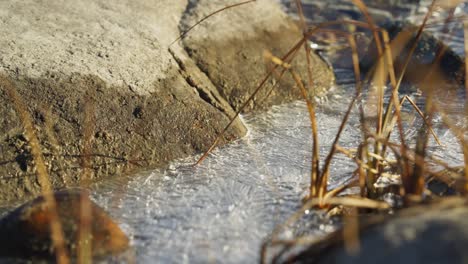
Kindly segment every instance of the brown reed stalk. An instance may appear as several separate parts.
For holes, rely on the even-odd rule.
[[[91,180],[93,171],[92,172],[91,156],[93,144],[95,121],[94,92],[91,87],[88,90],[89,94],[85,94],[84,107],[84,118],[82,126],[83,127],[82,150],[81,156],[82,162],[82,173],[80,181],[80,185],[84,187],[88,186]],[[80,219],[79,230],[77,240],[77,257],[78,263],[84,264],[92,262],[92,238],[91,225],[92,223],[91,202],[86,192],[82,192],[80,199]]]
[[[169,47],[173,45],[176,42],[182,39],[193,29],[204,21],[217,14],[229,9],[243,5],[257,1],[255,0],[249,0],[247,1],[246,1],[230,5],[226,6],[215,11],[211,13],[195,23],[195,24],[191,26],[179,36],[179,37],[169,44]]]
[[[356,89],[356,94],[352,98],[347,109],[340,125],[337,133],[331,147],[330,151],[325,160],[323,170],[320,179],[320,187],[318,196],[322,198],[325,194],[328,181],[329,171],[332,159],[335,153],[337,144],[347,122],[350,114],[358,97],[360,97],[362,83],[360,77],[360,73],[359,62],[357,54],[356,46],[354,41],[354,37],[350,34],[350,43],[353,50],[352,55],[354,71],[355,71]]]
[[[217,136],[215,140],[209,148],[198,160],[194,165],[199,165],[209,154],[217,145],[223,136],[233,123],[239,115],[245,108],[248,104],[262,88],[271,76],[276,70],[280,65],[276,65],[270,69],[266,75],[260,82],[254,91],[241,106],[239,109],[231,119],[229,123],[225,127]],[[293,48],[288,51],[286,55],[281,58],[282,61],[286,61],[291,60],[296,56],[298,50],[303,44],[306,40],[302,37],[301,40],[296,43]],[[280,74],[281,77],[285,72],[284,68]]]
[[[305,88],[300,85],[302,96],[306,101],[309,113],[312,131],[312,158],[310,182],[310,188],[309,193],[310,197],[315,197],[318,193],[318,189],[315,183],[318,182],[318,178],[320,173],[319,145],[318,134],[318,128],[315,116],[315,105],[310,101]],[[306,55],[307,69],[308,83],[311,88],[313,84],[313,79],[312,68],[310,59],[309,55],[312,51],[308,43],[304,41],[304,48]],[[296,4],[301,22],[301,27],[303,30],[303,37],[307,38],[306,32],[307,30],[307,24],[306,24],[302,6],[300,0],[296,0]],[[300,78],[295,78],[297,84],[299,79]]]
[[[62,163],[63,157],[60,152],[60,144],[59,144],[53,128],[53,121],[52,110],[51,106],[47,107],[45,105],[41,105],[39,110],[42,114],[44,118],[44,129],[46,133],[48,139],[51,145],[51,153],[53,157],[57,160],[57,171],[63,170],[62,169]],[[67,186],[67,183],[65,175],[61,175],[61,179],[64,186]]]
[[[354,207],[349,209],[350,213],[344,215],[343,220],[343,236],[344,246],[347,253],[351,255],[355,255],[359,253],[360,249],[359,231],[359,227],[358,210]]]
[[[230,127],[234,122],[239,115],[262,88],[268,80],[275,72],[279,66],[275,64],[275,66],[271,68],[260,82],[252,93],[242,105],[222,131],[218,134],[216,138],[210,146],[202,155],[197,161],[194,165],[199,165],[209,154],[217,145],[223,136]],[[359,27],[370,28],[367,24],[359,21],[349,20],[338,21],[326,22],[322,23],[317,26],[312,28],[308,28],[306,32],[304,33],[304,37],[293,46],[281,59],[284,61],[292,61],[295,57],[299,48],[311,37],[321,29],[327,26],[343,23],[347,24],[351,24],[355,25]],[[284,68],[278,76],[282,77],[286,70]],[[269,94],[270,92],[266,93]]]
[[[55,251],[57,263],[62,264],[70,263],[67,250],[65,246],[65,240],[61,223],[57,210],[57,205],[53,193],[53,191],[42,153],[39,141],[36,134],[32,118],[23,100],[16,90],[16,88],[12,81],[4,77],[0,81],[3,88],[11,100],[16,111],[21,121],[25,136],[31,149],[31,153],[34,161],[37,175],[46,204],[48,207],[48,212],[50,215],[50,222],[51,238]]]
[[[468,113],[468,98],[466,95],[468,95],[468,61],[467,57],[468,51],[468,21],[465,20],[463,24],[464,26],[464,41],[465,61],[465,109],[465,113]],[[464,169],[465,183],[465,193],[468,193],[468,153],[467,144],[463,144],[464,156],[464,163],[465,171]],[[464,114],[467,115],[468,117],[468,114]]]

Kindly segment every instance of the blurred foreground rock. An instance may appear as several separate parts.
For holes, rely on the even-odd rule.
[[[50,212],[42,196],[21,206],[3,217],[0,221],[0,257],[39,258],[54,258],[54,248],[51,241],[50,220]],[[54,194],[57,203],[58,213],[60,219],[68,250],[72,255],[76,256],[76,246],[80,221],[80,210],[82,202],[82,194],[91,204],[91,235],[92,257],[102,257],[123,252],[129,247],[129,240],[119,227],[107,214],[103,209],[90,200],[87,192],[78,190],[72,190],[70,191],[61,191]]]
[[[423,32],[416,46],[413,54],[409,62],[404,76],[405,80],[423,89],[437,88],[438,89],[457,89],[464,85],[465,79],[465,63],[464,58],[454,52],[449,46],[429,32]],[[391,41],[390,45],[392,53],[396,77],[402,73],[406,59],[409,55],[412,46],[416,38],[419,27],[406,22],[394,21],[388,21],[381,25],[389,34]],[[368,47],[368,52],[362,59],[360,63],[362,70],[366,72],[375,66],[378,57],[374,41]]]
[[[358,263],[362,264],[373,263],[387,264],[402,263],[468,263],[468,252],[465,248],[468,244],[468,206],[466,198],[455,197],[453,198],[446,198],[436,203],[402,210],[394,216],[385,220],[377,218],[362,219],[360,223],[364,227],[360,236],[360,252],[353,254],[349,253],[344,249],[341,232],[332,234],[329,238],[315,244],[291,260],[296,263]]]
[[[201,152],[207,149],[239,107],[266,72],[262,54],[264,49],[274,51],[276,55],[283,56],[301,36],[301,32],[274,1],[262,0],[221,13],[203,23],[189,34],[189,39],[170,45],[189,24],[222,7],[229,5],[233,1],[157,1],[143,0],[131,1],[121,0],[117,1],[87,0],[77,2],[63,1],[17,1],[10,0],[0,2],[0,87],[4,87],[7,79],[12,81],[32,115],[55,188],[79,183],[83,165],[82,154],[86,155],[93,172],[92,179],[121,174],[129,169],[165,165],[168,161]],[[0,88],[0,154],[0,201],[38,194],[40,189],[30,152],[18,115],[4,88]],[[314,83],[324,95],[334,77],[325,63],[313,54]],[[262,106],[290,101],[299,97],[289,81]],[[245,126],[237,120],[226,134],[223,143],[245,135]],[[92,147],[84,154],[84,135],[92,135],[86,144]],[[253,109],[263,98],[263,94],[249,110]]]

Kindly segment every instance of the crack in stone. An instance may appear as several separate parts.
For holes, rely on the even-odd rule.
[[[202,83],[202,80],[196,80],[195,74],[201,75],[200,78],[205,78],[209,81],[211,85],[215,86],[214,85],[208,75],[203,71],[194,63],[192,65],[188,65],[179,58],[175,53],[174,49],[168,48],[169,52],[173,58],[176,62],[181,72],[181,74],[189,86],[193,87],[197,92],[198,96],[203,100],[212,106],[217,109],[230,118],[236,115],[231,105],[220,95],[219,95],[217,90],[214,91],[208,87],[204,87],[199,83]],[[187,63],[191,63],[187,61]],[[193,71],[197,71],[196,73]]]

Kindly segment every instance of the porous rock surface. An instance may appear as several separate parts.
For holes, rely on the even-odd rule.
[[[0,201],[37,194],[40,189],[29,147],[15,107],[4,86],[11,81],[32,116],[54,187],[69,186],[79,183],[85,158],[92,169],[92,179],[108,176],[118,176],[131,169],[163,165],[171,160],[205,151],[259,81],[266,73],[262,55],[263,49],[284,53],[301,37],[300,31],[273,1],[260,1],[223,12],[209,19],[191,32],[187,39],[170,45],[188,25],[217,9],[232,3],[232,1],[136,0],[105,1],[101,0],[65,1],[7,1],[0,3],[0,143]],[[313,90],[320,90],[323,95],[333,79],[332,73],[323,61],[313,54],[312,59],[315,76]],[[274,92],[264,106],[300,98],[290,85],[283,85],[279,92]],[[245,127],[237,120],[226,134],[223,142],[240,137],[245,133]],[[86,152],[84,145],[91,146]]]

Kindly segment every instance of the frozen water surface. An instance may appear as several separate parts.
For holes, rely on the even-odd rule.
[[[249,134],[244,138],[217,150],[199,166],[192,168],[195,158],[180,161],[172,163],[168,169],[151,171],[121,182],[106,182],[96,187],[96,200],[103,206],[120,222],[132,238],[138,263],[151,263],[156,259],[162,262],[218,262],[237,263],[256,262],[259,257],[260,245],[276,225],[281,223],[301,206],[300,199],[305,193],[309,179],[311,140],[309,121],[304,103],[297,102],[292,104],[275,107],[267,113],[244,117],[249,129]],[[330,110],[328,114],[318,114],[322,150],[328,150],[341,118]],[[354,166],[350,160],[337,158],[331,183],[335,185],[349,177]],[[345,133],[343,144],[351,146],[355,143],[356,128],[350,126]],[[321,233],[320,225],[327,225],[318,214],[315,225],[316,233]]]
[[[295,103],[274,107],[270,112],[243,117],[250,131],[246,137],[216,150],[200,166],[192,167],[195,157],[172,163],[169,168],[143,173],[130,179],[103,183],[96,186],[95,196],[99,204],[105,207],[122,225],[132,239],[137,263],[152,263],[156,260],[160,262],[173,263],[187,262],[194,263],[220,262],[227,263],[249,263],[258,262],[261,244],[276,226],[297,210],[301,204],[300,200],[306,192],[309,181],[311,142],[309,119],[304,102]],[[318,110],[318,119],[322,156],[328,152],[348,100],[338,95]],[[333,160],[330,183],[331,187],[346,181],[356,167],[352,161],[341,154]],[[339,144],[348,148],[356,147],[360,135],[357,115],[355,110]],[[311,234],[319,235],[334,228],[319,212],[312,212],[307,224]],[[441,148],[433,145],[433,150],[451,164],[460,164],[461,156],[457,147]],[[444,127],[437,131],[448,146],[456,146],[456,140]],[[413,132],[415,128],[406,130],[409,138]],[[337,94],[347,91],[338,88]]]

